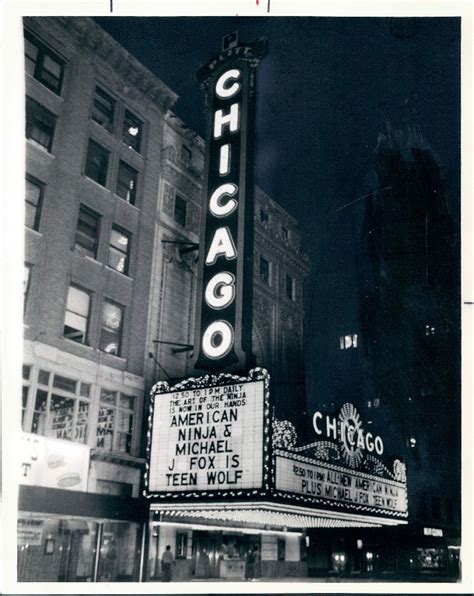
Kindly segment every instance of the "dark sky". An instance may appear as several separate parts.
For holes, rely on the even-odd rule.
[[[166,18],[111,18],[96,18],[96,22],[180,96],[173,110],[190,126],[205,138],[205,120],[203,95],[194,81],[195,70],[220,51],[222,36],[237,29],[241,40],[250,41],[260,36],[269,39],[269,54],[261,64],[258,73],[256,183],[296,218],[302,231],[303,245],[313,264],[313,271],[307,284],[306,301],[309,333],[306,348],[310,346],[314,328],[319,327],[326,316],[321,304],[340,301],[347,305],[341,309],[350,318],[354,313],[354,302],[342,285],[331,285],[331,261],[334,269],[348,249],[347,238],[341,243],[340,234],[351,235],[350,228],[338,226],[338,208],[373,190],[369,173],[378,137],[389,126],[407,132],[411,127],[421,133],[433,150],[447,183],[447,193],[455,215],[459,204],[459,84],[460,20],[456,18],[308,18],[304,17]],[[363,204],[363,199],[345,210],[345,216],[357,218]],[[311,396],[315,388],[310,364],[308,392]],[[349,271],[346,286],[351,287]]]

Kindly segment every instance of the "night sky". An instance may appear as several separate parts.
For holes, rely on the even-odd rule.
[[[459,218],[460,66],[460,20],[456,18],[308,18],[304,17],[140,18],[96,18],[97,23],[181,97],[172,110],[205,139],[204,97],[194,80],[195,71],[220,51],[222,36],[238,30],[240,40],[251,41],[259,37],[268,38],[269,54],[260,64],[258,72],[257,113],[256,183],[299,221],[305,253],[309,253],[313,270],[307,282],[305,301],[307,315],[306,362],[310,406],[324,388],[321,384],[320,361],[313,359],[316,353],[315,338],[335,335],[342,323],[356,322],[356,288],[352,285],[350,251],[358,241],[356,223],[364,205],[363,195],[377,190],[375,179],[370,173],[378,137],[390,127],[404,131],[417,130],[433,150],[445,179],[450,210],[455,218]],[[327,317],[332,305],[337,305],[333,319]],[[347,223],[352,217],[354,221],[353,235]]]

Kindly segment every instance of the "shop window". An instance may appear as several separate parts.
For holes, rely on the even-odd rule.
[[[295,300],[295,281],[291,276],[287,275],[286,276],[286,282],[285,286],[286,292],[286,298],[293,301]]]
[[[81,343],[86,344],[88,340],[88,328],[90,312],[90,294],[86,291],[72,284],[69,288],[68,293],[65,318],[63,334],[65,338]]]
[[[260,222],[263,223],[267,223],[269,220],[269,216],[268,212],[263,209],[260,209]]]
[[[50,437],[82,443],[86,443],[90,400],[85,398],[84,393],[89,397],[89,390],[84,390],[83,385],[90,388],[89,384],[83,384],[74,379],[67,378],[61,375],[52,375],[46,371],[40,371],[38,378],[38,388],[36,392],[31,432]]]
[[[90,139],[88,143],[85,170],[85,175],[104,187],[106,184],[109,159],[109,151],[91,139]]]
[[[105,352],[112,355],[120,356],[121,350],[122,329],[123,319],[123,307],[117,304],[107,300],[105,300],[103,304],[101,329],[100,336],[100,349]]]
[[[285,561],[286,547],[285,539],[279,539],[281,538],[277,539],[277,560],[280,561]]]
[[[116,105],[116,101],[111,96],[98,86],[96,86],[95,90],[91,118],[110,132],[113,132],[114,118]]]
[[[124,162],[120,161],[117,181],[116,194],[131,204],[135,206],[137,191],[138,172],[130,166]]]
[[[98,243],[99,241],[100,215],[81,204],[77,226],[75,240],[75,248],[77,249],[83,254],[95,259],[97,255]]]
[[[267,285],[270,285],[270,264],[268,260],[261,256],[260,255],[259,276],[261,281]]]
[[[184,227],[186,226],[187,206],[187,201],[178,195],[175,196],[174,215],[174,219],[180,226]]]
[[[102,524],[102,531],[101,540],[99,548],[99,562],[97,572],[97,582],[120,582],[137,580],[138,563],[139,559],[137,553],[139,549],[138,538],[138,524],[132,523],[111,523],[107,522]]]
[[[131,497],[133,493],[133,485],[129,483],[120,482],[105,480],[98,479],[96,483],[97,491],[98,493],[119,496]]]
[[[97,447],[107,450],[127,453],[131,453],[132,448],[133,428],[135,409],[135,397],[102,388],[101,391],[97,435]]]
[[[44,85],[58,95],[61,91],[64,67],[64,61],[47,48],[30,34],[25,32],[25,66],[26,72]]]
[[[108,263],[110,267],[121,273],[128,276],[129,265],[130,243],[130,234],[121,228],[115,225],[112,227],[109,250],[109,259]]]
[[[138,152],[140,152],[142,134],[143,124],[141,121],[128,110],[126,110],[125,113],[122,132],[122,140],[126,145]]]
[[[188,537],[187,533],[177,532],[176,537],[176,548],[175,550],[177,559],[186,559],[187,553],[187,545]]]
[[[39,229],[42,201],[43,197],[44,185],[30,176],[26,178],[25,207],[25,225],[30,228],[35,230]]]
[[[52,147],[56,121],[56,116],[42,105],[26,96],[26,138],[34,144],[43,148],[50,152]]]

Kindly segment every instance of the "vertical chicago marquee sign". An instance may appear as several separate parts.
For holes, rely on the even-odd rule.
[[[237,33],[224,37],[222,53],[198,71],[196,78],[205,92],[209,118],[205,170],[206,207],[201,221],[199,281],[195,341],[195,369],[215,372],[248,370],[253,364],[252,345],[252,319],[254,178],[253,174],[256,74],[258,63],[267,54],[267,42],[261,39],[251,43],[237,43]]]

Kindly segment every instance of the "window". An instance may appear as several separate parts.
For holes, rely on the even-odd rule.
[[[111,495],[131,497],[133,492],[133,485],[129,483],[97,479],[96,484],[97,492]]]
[[[285,285],[286,291],[286,297],[290,300],[294,300],[295,298],[295,285],[294,280],[291,276],[287,275],[286,276],[286,287]]]
[[[62,82],[64,66],[64,61],[57,56],[29,34],[25,32],[25,71],[58,95],[60,94]]]
[[[24,295],[24,307],[26,310],[26,305],[28,297],[29,291],[31,273],[32,265],[26,264],[24,266],[23,293]]]
[[[74,379],[52,374],[47,371],[40,371],[38,378],[38,388],[36,394],[31,432],[54,438],[85,443],[87,438],[90,390],[90,384],[81,383]]]
[[[106,185],[109,155],[108,151],[96,142],[90,139],[88,145],[85,170],[85,175],[103,186]]]
[[[340,350],[346,350],[352,348],[357,348],[358,346],[358,335],[356,334],[349,334],[347,335],[342,336],[339,338],[340,346]]]
[[[28,400],[29,391],[30,387],[31,375],[31,371],[32,367],[29,365],[23,365],[22,370],[23,385],[22,388],[22,427],[25,431],[25,418]]]
[[[282,234],[284,239],[287,240],[289,239],[289,233],[288,229],[283,226],[281,228]]]
[[[269,221],[269,217],[268,212],[267,213],[264,209],[260,209],[260,222],[262,223],[266,223]]]
[[[26,138],[35,144],[46,149],[49,153],[51,151],[53,140],[56,120],[56,116],[40,104],[28,97],[26,99]]]
[[[180,226],[185,227],[186,225],[187,203],[183,198],[178,195],[175,196],[174,217],[175,220]]]
[[[122,137],[122,141],[128,145],[131,148],[138,152],[140,151],[142,131],[143,125],[141,121],[129,111],[126,110],[123,124]]]
[[[30,177],[26,178],[25,209],[25,225],[35,230],[39,230],[39,225],[42,201],[43,193],[43,185],[38,181]]]
[[[434,326],[428,324],[426,325],[425,326],[425,335],[428,336],[435,335],[436,330]]]
[[[116,194],[131,204],[135,206],[137,187],[138,172],[124,162],[120,160],[117,182]]]
[[[176,532],[176,548],[175,550],[177,559],[185,559],[187,555],[187,545],[188,537],[187,533],[181,532]]]
[[[75,248],[79,250],[81,253],[89,256],[95,259],[97,255],[97,250],[99,237],[100,221],[100,215],[99,215],[85,206],[81,205],[79,213],[75,239]]]
[[[100,349],[110,354],[119,356],[121,351],[121,343],[123,312],[123,307],[106,300],[103,305],[101,330],[100,339]]]
[[[261,256],[260,259],[260,265],[259,272],[260,280],[264,283],[268,285],[270,284],[270,264],[268,260]]]
[[[124,230],[114,225],[112,228],[110,241],[109,254],[109,266],[121,273],[128,275],[130,247],[130,234]]]
[[[111,132],[113,131],[114,118],[116,101],[100,88],[96,86],[91,116],[93,120]]]
[[[286,548],[285,539],[280,539],[279,537],[277,540],[277,560],[280,561],[285,561]]]
[[[71,285],[68,292],[65,320],[63,334],[65,338],[81,343],[87,343],[88,328],[90,309],[90,295],[87,291],[83,290],[78,287]]]
[[[135,408],[135,397],[102,388],[101,391],[97,435],[97,447],[108,450],[121,452],[130,453],[132,448],[133,427]]]
[[[190,148],[185,145],[181,145],[180,156],[182,161],[188,164],[190,164],[192,160],[192,152]]]

